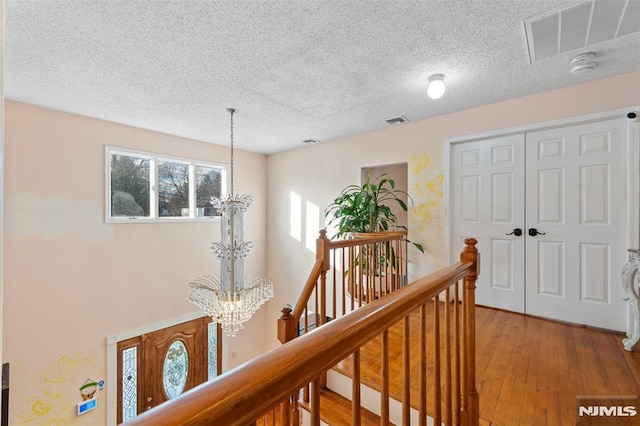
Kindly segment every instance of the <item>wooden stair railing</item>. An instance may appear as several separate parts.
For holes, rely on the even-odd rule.
[[[354,366],[358,364],[360,349],[379,335],[381,339],[383,389],[389,385],[388,371],[384,372],[388,329],[401,320],[407,325],[411,312],[419,311],[423,328],[420,339],[421,362],[415,374],[405,362],[403,376],[406,383],[415,375],[420,376],[421,384],[419,414],[420,425],[427,425],[427,416],[432,416],[434,423],[479,425],[478,396],[475,381],[475,284],[478,272],[478,256],[475,239],[467,239],[459,262],[442,269],[382,298],[375,300],[352,312],[254,359],[237,368],[191,390],[129,421],[133,425],[253,425],[269,415],[275,421],[275,409],[279,406],[284,407],[278,425],[297,425],[300,417],[295,411],[297,398],[293,398],[307,383],[312,383],[310,395],[310,416],[312,426],[320,425],[320,391],[322,375],[340,361],[353,354]],[[444,333],[435,333],[431,342],[427,342],[426,319],[429,305],[433,306],[434,328],[440,330],[439,320],[444,317],[445,327]],[[402,425],[409,425],[411,404],[408,386],[403,386]],[[383,390],[381,400],[381,424],[389,425],[388,391]],[[428,343],[435,356],[433,374],[436,386],[427,384]],[[433,388],[437,408],[432,412],[427,412],[427,388]],[[352,397],[353,424],[357,426],[361,408]],[[444,316],[439,314],[441,294],[445,297]],[[410,338],[405,332],[404,342],[405,352],[410,346]],[[463,298],[459,299],[459,279],[463,281]],[[443,398],[442,391],[455,394]],[[445,359],[444,365],[439,359],[442,355]],[[356,380],[353,389],[360,388]],[[354,379],[360,373],[354,371]]]
[[[325,324],[328,319],[335,319],[374,300],[382,297],[406,285],[407,263],[407,247],[406,232],[387,232],[372,234],[361,234],[356,238],[332,241],[327,238],[325,229],[321,231],[316,243],[316,261],[299,298],[293,308],[288,306],[282,309],[282,316],[278,322],[278,337],[281,343],[285,343],[300,335]]]

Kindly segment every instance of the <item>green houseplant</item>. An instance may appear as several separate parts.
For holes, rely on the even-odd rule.
[[[356,233],[373,233],[398,230],[406,230],[406,226],[398,225],[398,218],[392,211],[388,204],[396,204],[405,211],[409,210],[407,204],[401,197],[406,195],[408,202],[414,203],[408,193],[395,187],[395,181],[383,173],[379,178],[372,181],[370,172],[365,182],[361,185],[352,184],[344,188],[340,193],[325,210],[325,218],[329,219],[328,226],[335,223],[337,231],[334,238],[342,238],[350,236]],[[420,252],[424,253],[424,247],[416,242],[411,242]]]

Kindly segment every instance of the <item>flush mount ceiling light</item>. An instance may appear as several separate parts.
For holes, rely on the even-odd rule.
[[[570,62],[570,73],[573,75],[579,75],[594,69],[598,64],[594,61],[596,54],[592,52],[588,52],[579,55],[573,58]]]
[[[444,95],[446,87],[444,81],[444,74],[436,74],[429,77],[428,82],[427,95],[432,99],[438,99]]]

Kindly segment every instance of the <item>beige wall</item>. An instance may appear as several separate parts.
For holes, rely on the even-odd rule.
[[[99,393],[101,400],[97,411],[76,418],[75,405],[80,402],[78,388],[88,378],[106,380],[106,337],[197,311],[187,300],[187,283],[195,277],[218,271],[219,263],[209,249],[210,242],[219,240],[219,222],[187,223],[104,224],[105,187],[105,145],[221,163],[228,163],[228,148],[12,102],[6,102],[5,153],[6,186],[5,193],[4,362],[11,362],[11,424],[106,424],[105,391]],[[246,215],[245,234],[256,245],[244,264],[247,273],[264,274],[266,269],[265,229],[266,205],[266,156],[239,151],[236,156],[236,191],[254,195],[254,203]],[[232,367],[263,352],[267,344],[263,329],[267,312],[263,307],[239,337],[225,340],[228,356],[226,367]]]
[[[403,162],[409,162],[409,192],[416,204],[409,216],[410,239],[425,245],[425,254],[421,255],[415,250],[410,254],[412,280],[446,265],[444,218],[447,210],[443,203],[443,147],[444,139],[631,106],[640,105],[640,71],[610,78],[533,95],[363,134],[284,152],[268,158],[268,196],[269,200],[268,233],[269,252],[268,273],[278,285],[274,302],[270,306],[269,317],[277,316],[280,308],[288,303],[294,304],[313,263],[314,254],[305,248],[305,241],[299,242],[290,237],[289,193],[293,190],[303,199],[303,228],[305,215],[304,206],[306,201],[313,203],[322,211],[345,185],[360,182],[360,167]],[[275,327],[268,329],[271,344],[276,345]],[[322,227],[324,223],[321,217],[318,225]]]

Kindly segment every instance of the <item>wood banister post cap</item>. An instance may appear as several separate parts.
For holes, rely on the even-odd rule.
[[[472,251],[477,251],[477,250],[476,246],[478,242],[477,239],[473,238],[467,238],[464,240],[465,246],[464,250],[465,252]]]
[[[473,238],[467,238],[464,240],[465,246],[460,255],[460,261],[464,263],[471,262],[475,263],[473,269],[469,271],[469,278],[475,281],[480,272],[479,257],[480,255],[477,249],[476,244],[478,243],[477,239]]]
[[[290,306],[286,306],[281,309],[282,316],[281,314],[281,319],[287,320],[291,318],[292,308]]]
[[[323,239],[327,239],[327,235],[326,237],[327,232],[326,229],[322,229],[318,232],[320,232],[320,236],[319,238]]]

